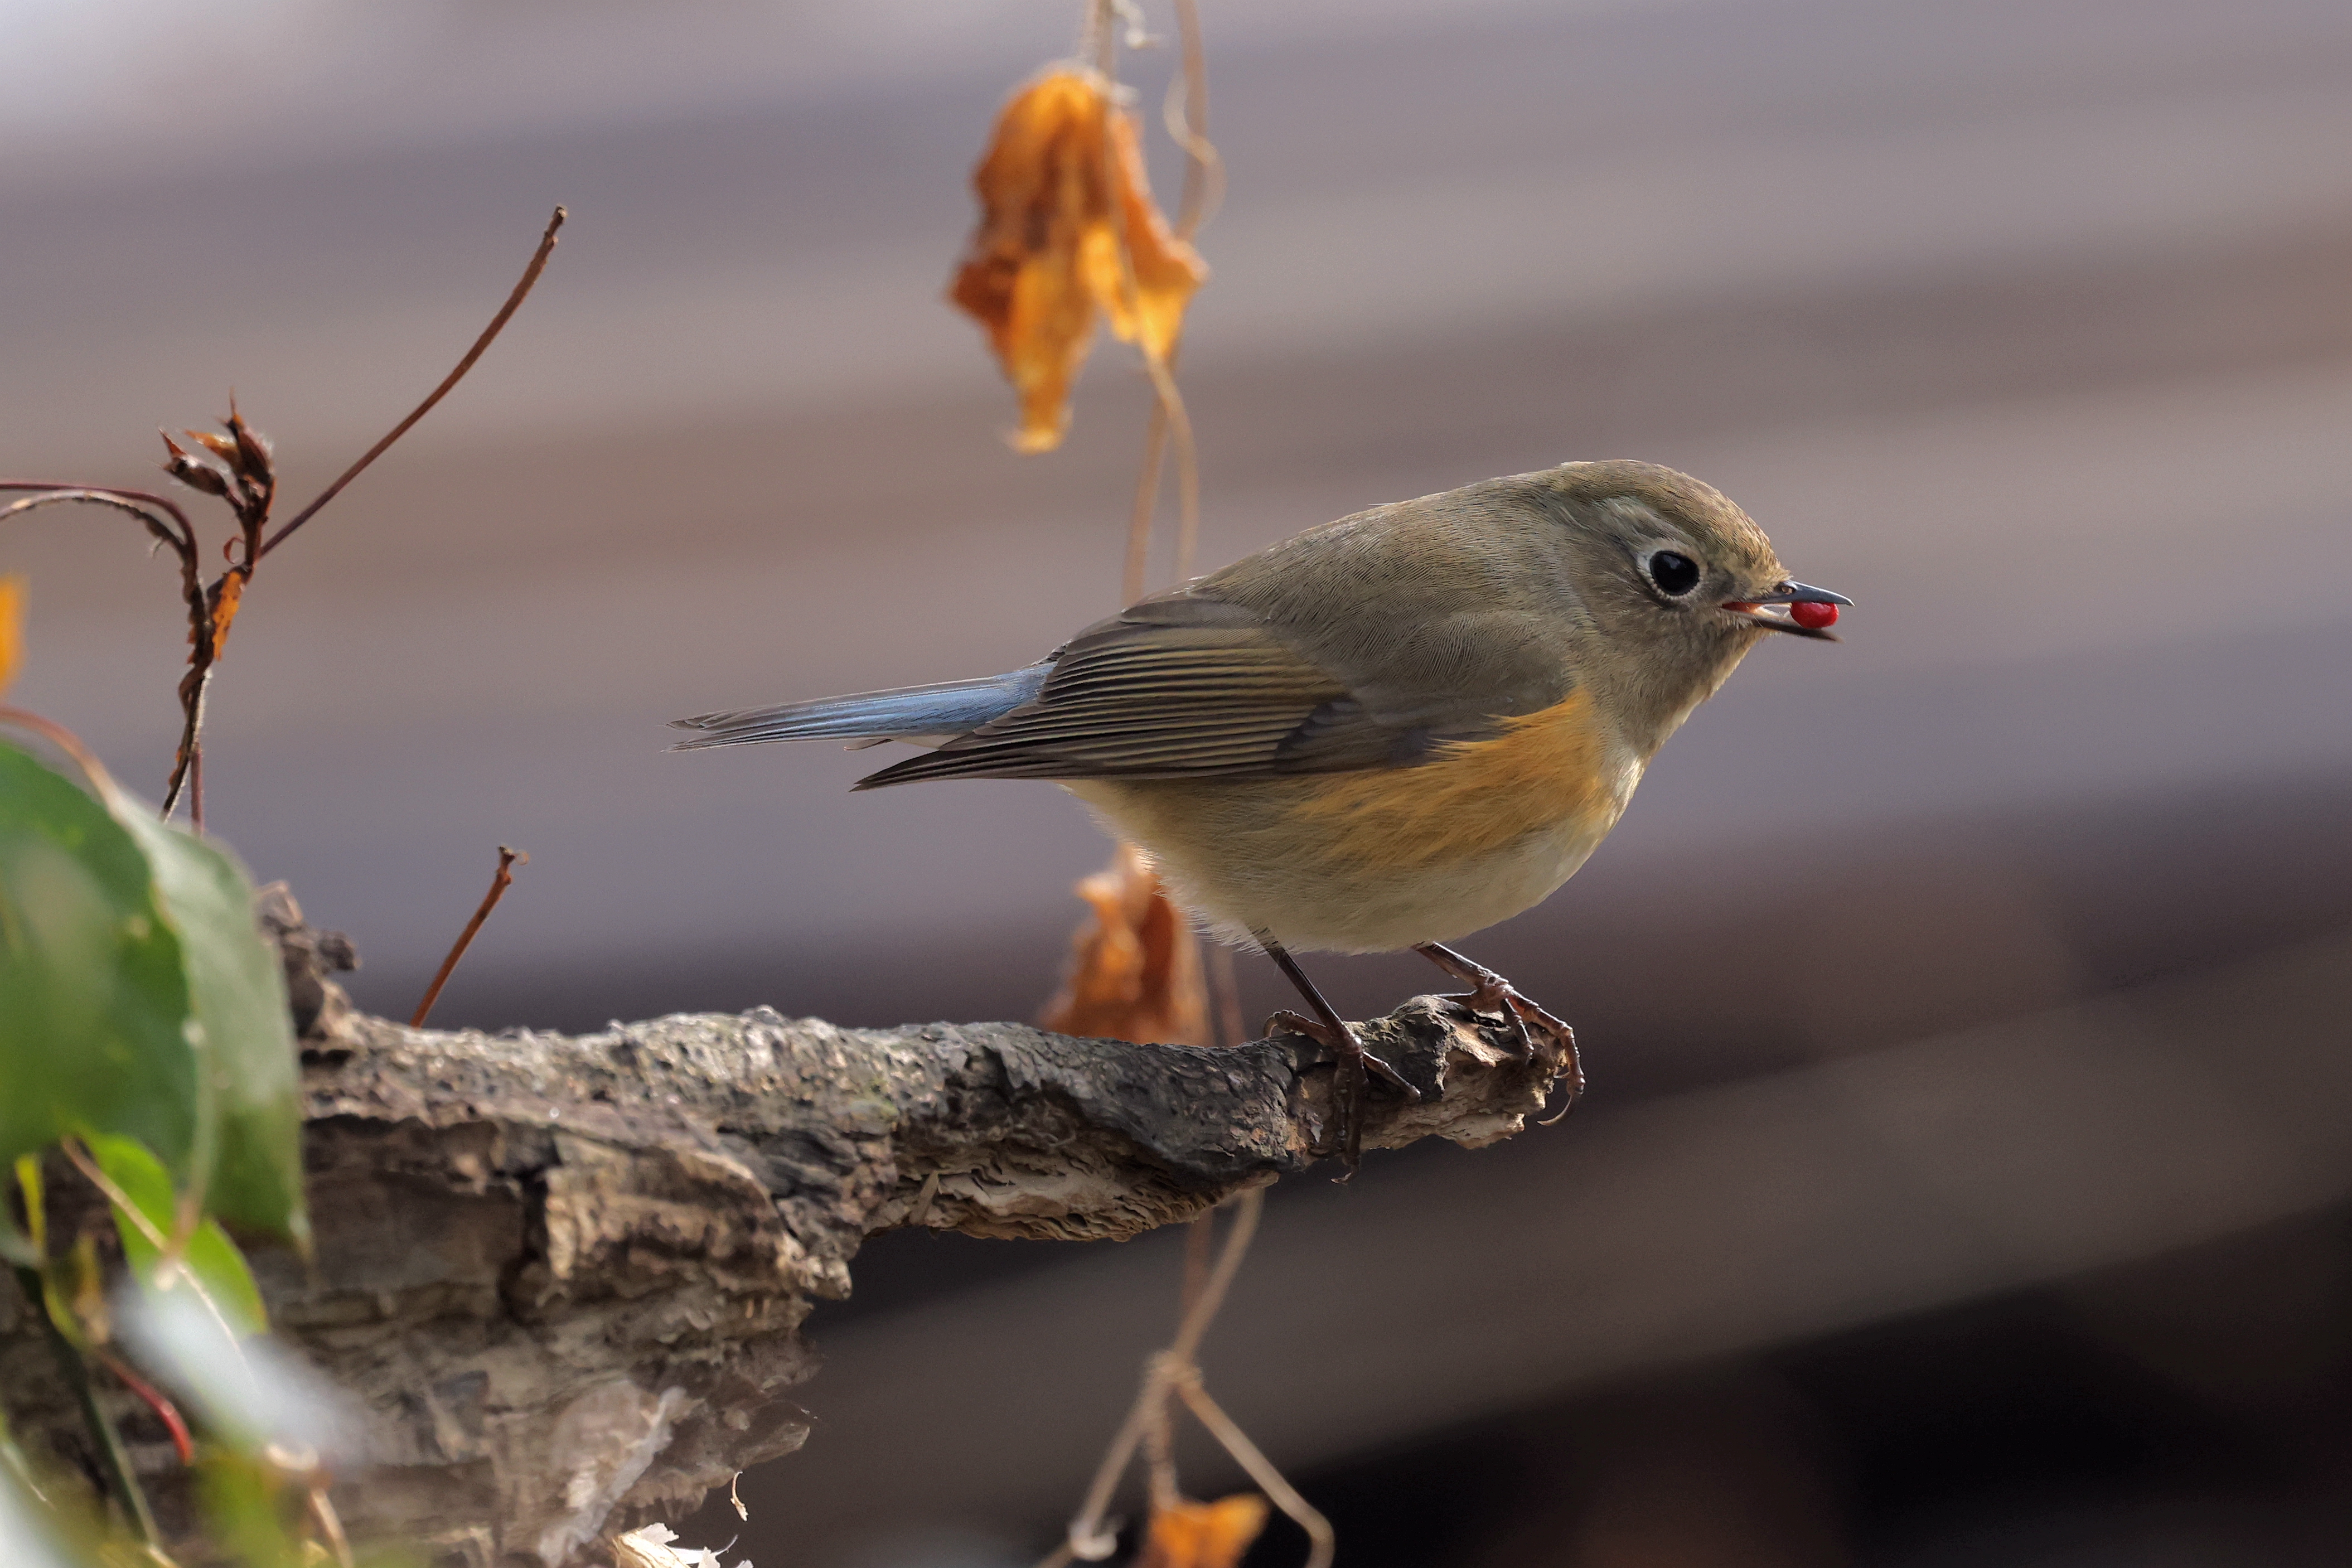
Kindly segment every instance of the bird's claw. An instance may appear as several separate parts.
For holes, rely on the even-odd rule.
[[[1584,1090],[1586,1079],[1572,1026],[1525,995],[1499,974],[1433,943],[1421,951],[1444,972],[1471,987],[1467,992],[1438,998],[1474,1024],[1485,1017],[1499,1018],[1507,1027],[1521,1060],[1535,1060],[1540,1053],[1550,1053],[1568,1081],[1566,1102],[1554,1121],[1572,1108]]]
[[[1334,1109],[1339,1125],[1336,1147],[1318,1150],[1317,1153],[1339,1155],[1351,1177],[1360,1161],[1363,1131],[1362,1101],[1369,1074],[1376,1073],[1400,1091],[1408,1100],[1419,1101],[1421,1092],[1382,1058],[1369,1050],[1352,1030],[1342,1025],[1336,1029],[1321,1020],[1283,1009],[1269,1016],[1266,1029],[1298,1034],[1330,1050],[1335,1059]]]
[[[1283,1031],[1308,1037],[1331,1051],[1336,1058],[1343,1063],[1353,1061],[1374,1076],[1378,1076],[1412,1101],[1419,1101],[1422,1093],[1392,1066],[1366,1047],[1351,1029],[1340,1037],[1320,1021],[1285,1008],[1268,1016],[1267,1032]]]

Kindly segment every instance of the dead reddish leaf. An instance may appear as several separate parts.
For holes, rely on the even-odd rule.
[[[1113,105],[1109,84],[1093,70],[1060,67],[1039,77],[1007,103],[972,180],[982,214],[950,290],[950,300],[980,321],[1023,406],[1014,445],[1026,453],[1057,447],[1067,424],[1069,391],[1091,345],[1098,310],[1108,318],[1114,333],[1163,362],[1175,349],[1188,300],[1207,275],[1197,252],[1174,235],[1150,195],[1134,117]]]
[[[1136,1568],[1234,1568],[1266,1522],[1269,1506],[1264,1497],[1245,1492],[1206,1503],[1180,1500],[1172,1507],[1151,1514],[1143,1548],[1136,1561]]]
[[[1183,917],[1170,901],[1151,864],[1133,847],[1120,844],[1109,867],[1077,882],[1076,891],[1092,907],[1093,916],[1074,933],[1072,963],[1063,986],[1040,1019],[1045,1026],[1064,1034],[1152,1043],[1208,1045],[1207,1000],[1197,938]]]

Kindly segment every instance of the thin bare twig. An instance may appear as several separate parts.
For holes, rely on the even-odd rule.
[[[1164,408],[1155,398],[1149,418],[1146,444],[1131,509],[1121,583],[1122,605],[1132,605],[1144,596],[1148,587],[1149,554],[1157,498],[1162,478],[1167,423]]]
[[[1234,1214],[1226,1242],[1208,1279],[1166,1352],[1181,1363],[1189,1365],[1194,1362],[1200,1344],[1220,1309],[1257,1229],[1263,1208],[1263,1188],[1250,1188],[1229,1201]]]
[[[195,620],[190,671],[183,678],[179,692],[183,708],[183,726],[160,814],[166,822],[172,817],[200,757],[201,730],[217,644],[212,633],[211,613],[208,605]],[[194,826],[201,831],[201,821]]]
[[[1198,464],[1192,429],[1174,377],[1174,355],[1164,361],[1146,355],[1146,366],[1157,395],[1154,423],[1163,422],[1172,438],[1177,468],[1179,527],[1175,558],[1175,580],[1181,583],[1192,576],[1199,530]]]
[[[1191,577],[1198,534],[1198,476],[1190,427],[1174,391],[1174,374],[1181,348],[1171,350],[1163,367],[1150,367],[1157,396],[1149,421],[1146,444],[1130,516],[1123,587],[1125,604],[1141,599],[1148,584],[1150,540],[1171,422],[1181,424],[1178,457],[1181,514],[1173,578],[1180,583]],[[1223,170],[1221,155],[1206,136],[1207,94],[1205,58],[1195,0],[1176,0],[1181,52],[1180,71],[1171,80],[1162,116],[1170,134],[1188,154],[1174,229],[1177,238],[1188,241],[1211,216],[1223,194]]]
[[[1181,73],[1171,83],[1163,105],[1163,121],[1171,137],[1189,155],[1173,231],[1179,238],[1188,240],[1213,214],[1223,196],[1223,167],[1220,154],[1207,137],[1207,89],[1205,58],[1195,0],[1174,0],[1181,41]]]
[[[1222,942],[1210,943],[1206,966],[1207,984],[1212,994],[1217,1043],[1228,1047],[1240,1045],[1247,1039],[1238,972],[1233,949]]]
[[[456,942],[424,995],[410,1021],[412,1027],[422,1027],[445,985],[475,937],[512,881],[512,867],[528,863],[529,856],[501,844],[499,847],[499,865],[489,889]]]
[[[1116,80],[1116,54],[1118,44],[1116,0],[1095,0],[1087,8],[1082,20],[1077,58],[1090,59],[1102,77]]]
[[[558,233],[568,216],[565,207],[556,206],[535,252],[509,298],[458,363],[415,408],[314,499],[261,544],[256,559],[269,553],[340,493],[352,480],[428,413],[468,372],[507,324],[536,284],[556,244]]]
[[[1223,1247],[1198,1292],[1192,1297],[1171,1344],[1149,1359],[1137,1399],[1106,1452],[1078,1512],[1068,1526],[1064,1545],[1039,1568],[1072,1560],[1100,1561],[1116,1548],[1116,1534],[1106,1527],[1105,1516],[1118,1483],[1139,1446],[1150,1444],[1155,1507],[1161,1505],[1162,1465],[1158,1456],[1166,1453],[1169,1395],[1188,1373],[1197,1379],[1196,1359],[1199,1345],[1221,1306],[1255,1234],[1262,1212],[1263,1190],[1254,1187],[1227,1201],[1234,1216]],[[1165,1475],[1165,1489],[1172,1500],[1173,1479],[1171,1468]]]
[[[347,1534],[324,1484],[313,1484],[307,1490],[307,1507],[312,1520],[326,1539],[326,1544],[338,1568],[355,1568],[355,1558]]]
[[[1209,1431],[1276,1506],[1310,1537],[1310,1556],[1305,1568],[1330,1568],[1335,1550],[1335,1536],[1327,1518],[1306,1500],[1237,1426],[1207,1394],[1197,1368],[1186,1368],[1175,1375],[1173,1389],[1203,1427]]]
[[[1180,1300],[1179,1322],[1190,1314],[1206,1283],[1213,1257],[1214,1209],[1204,1212],[1188,1224],[1185,1243],[1183,1280]]]

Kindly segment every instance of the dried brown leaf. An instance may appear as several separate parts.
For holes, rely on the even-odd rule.
[[[1265,1499],[1255,1493],[1243,1493],[1205,1503],[1181,1500],[1172,1507],[1154,1511],[1149,1521],[1144,1545],[1136,1561],[1136,1568],[1236,1568],[1242,1555],[1263,1530],[1270,1510]]]
[[[1181,913],[1172,905],[1150,861],[1130,845],[1119,845],[1108,868],[1078,881],[1075,890],[1092,907],[1093,914],[1074,934],[1071,963],[1061,990],[1040,1018],[1043,1026],[1060,1033],[1146,1043],[1209,1044],[1207,997],[1197,939]]]
[[[949,296],[985,328],[994,353],[1022,402],[1022,423],[1013,444],[1026,453],[1057,447],[1067,426],[1070,388],[1091,346],[1098,311],[1108,316],[1115,332],[1161,361],[1173,351],[1191,295],[1207,275],[1196,252],[1174,235],[1150,198],[1134,118],[1113,105],[1109,83],[1093,70],[1059,67],[1036,79],[1007,102],[972,180],[982,212]]]
[[[175,442],[168,432],[159,431],[170,455],[169,460],[162,466],[167,473],[204,493],[217,497],[226,497],[229,481],[219,468],[196,458]],[[204,438],[195,432],[186,432],[202,443]]]
[[[269,441],[243,420],[233,401],[226,426],[233,441],[234,456],[231,460],[237,472],[257,486],[266,487],[272,482],[274,471],[273,456]]]

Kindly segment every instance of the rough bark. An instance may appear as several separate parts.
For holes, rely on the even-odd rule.
[[[312,1264],[264,1253],[255,1258],[278,1329],[360,1404],[374,1467],[337,1489],[355,1530],[425,1542],[439,1562],[473,1568],[558,1567],[611,1531],[688,1510],[739,1469],[798,1447],[808,1429],[789,1392],[816,1367],[798,1331],[814,1300],[848,1294],[851,1258],[866,1235],[911,1225],[995,1237],[1115,1240],[1191,1216],[1238,1190],[1307,1168],[1329,1136],[1333,1068],[1311,1045],[1285,1037],[1223,1050],[1074,1038],[1010,1023],[857,1030],[773,1013],[677,1016],[588,1035],[422,1031],[353,1012],[320,972],[337,959],[292,918],[277,922],[305,1037],[306,1157],[318,1251]],[[1507,1035],[1423,997],[1364,1027],[1368,1039],[1423,1092],[1418,1104],[1376,1090],[1367,1110],[1365,1146],[1387,1149],[1434,1135],[1475,1147],[1512,1134],[1543,1102],[1559,1064],[1518,1058]],[[0,1373],[18,1429],[75,1453],[79,1433],[12,1287],[0,1286]],[[126,1397],[121,1406],[139,1461],[172,1504],[178,1483],[170,1449]]]

